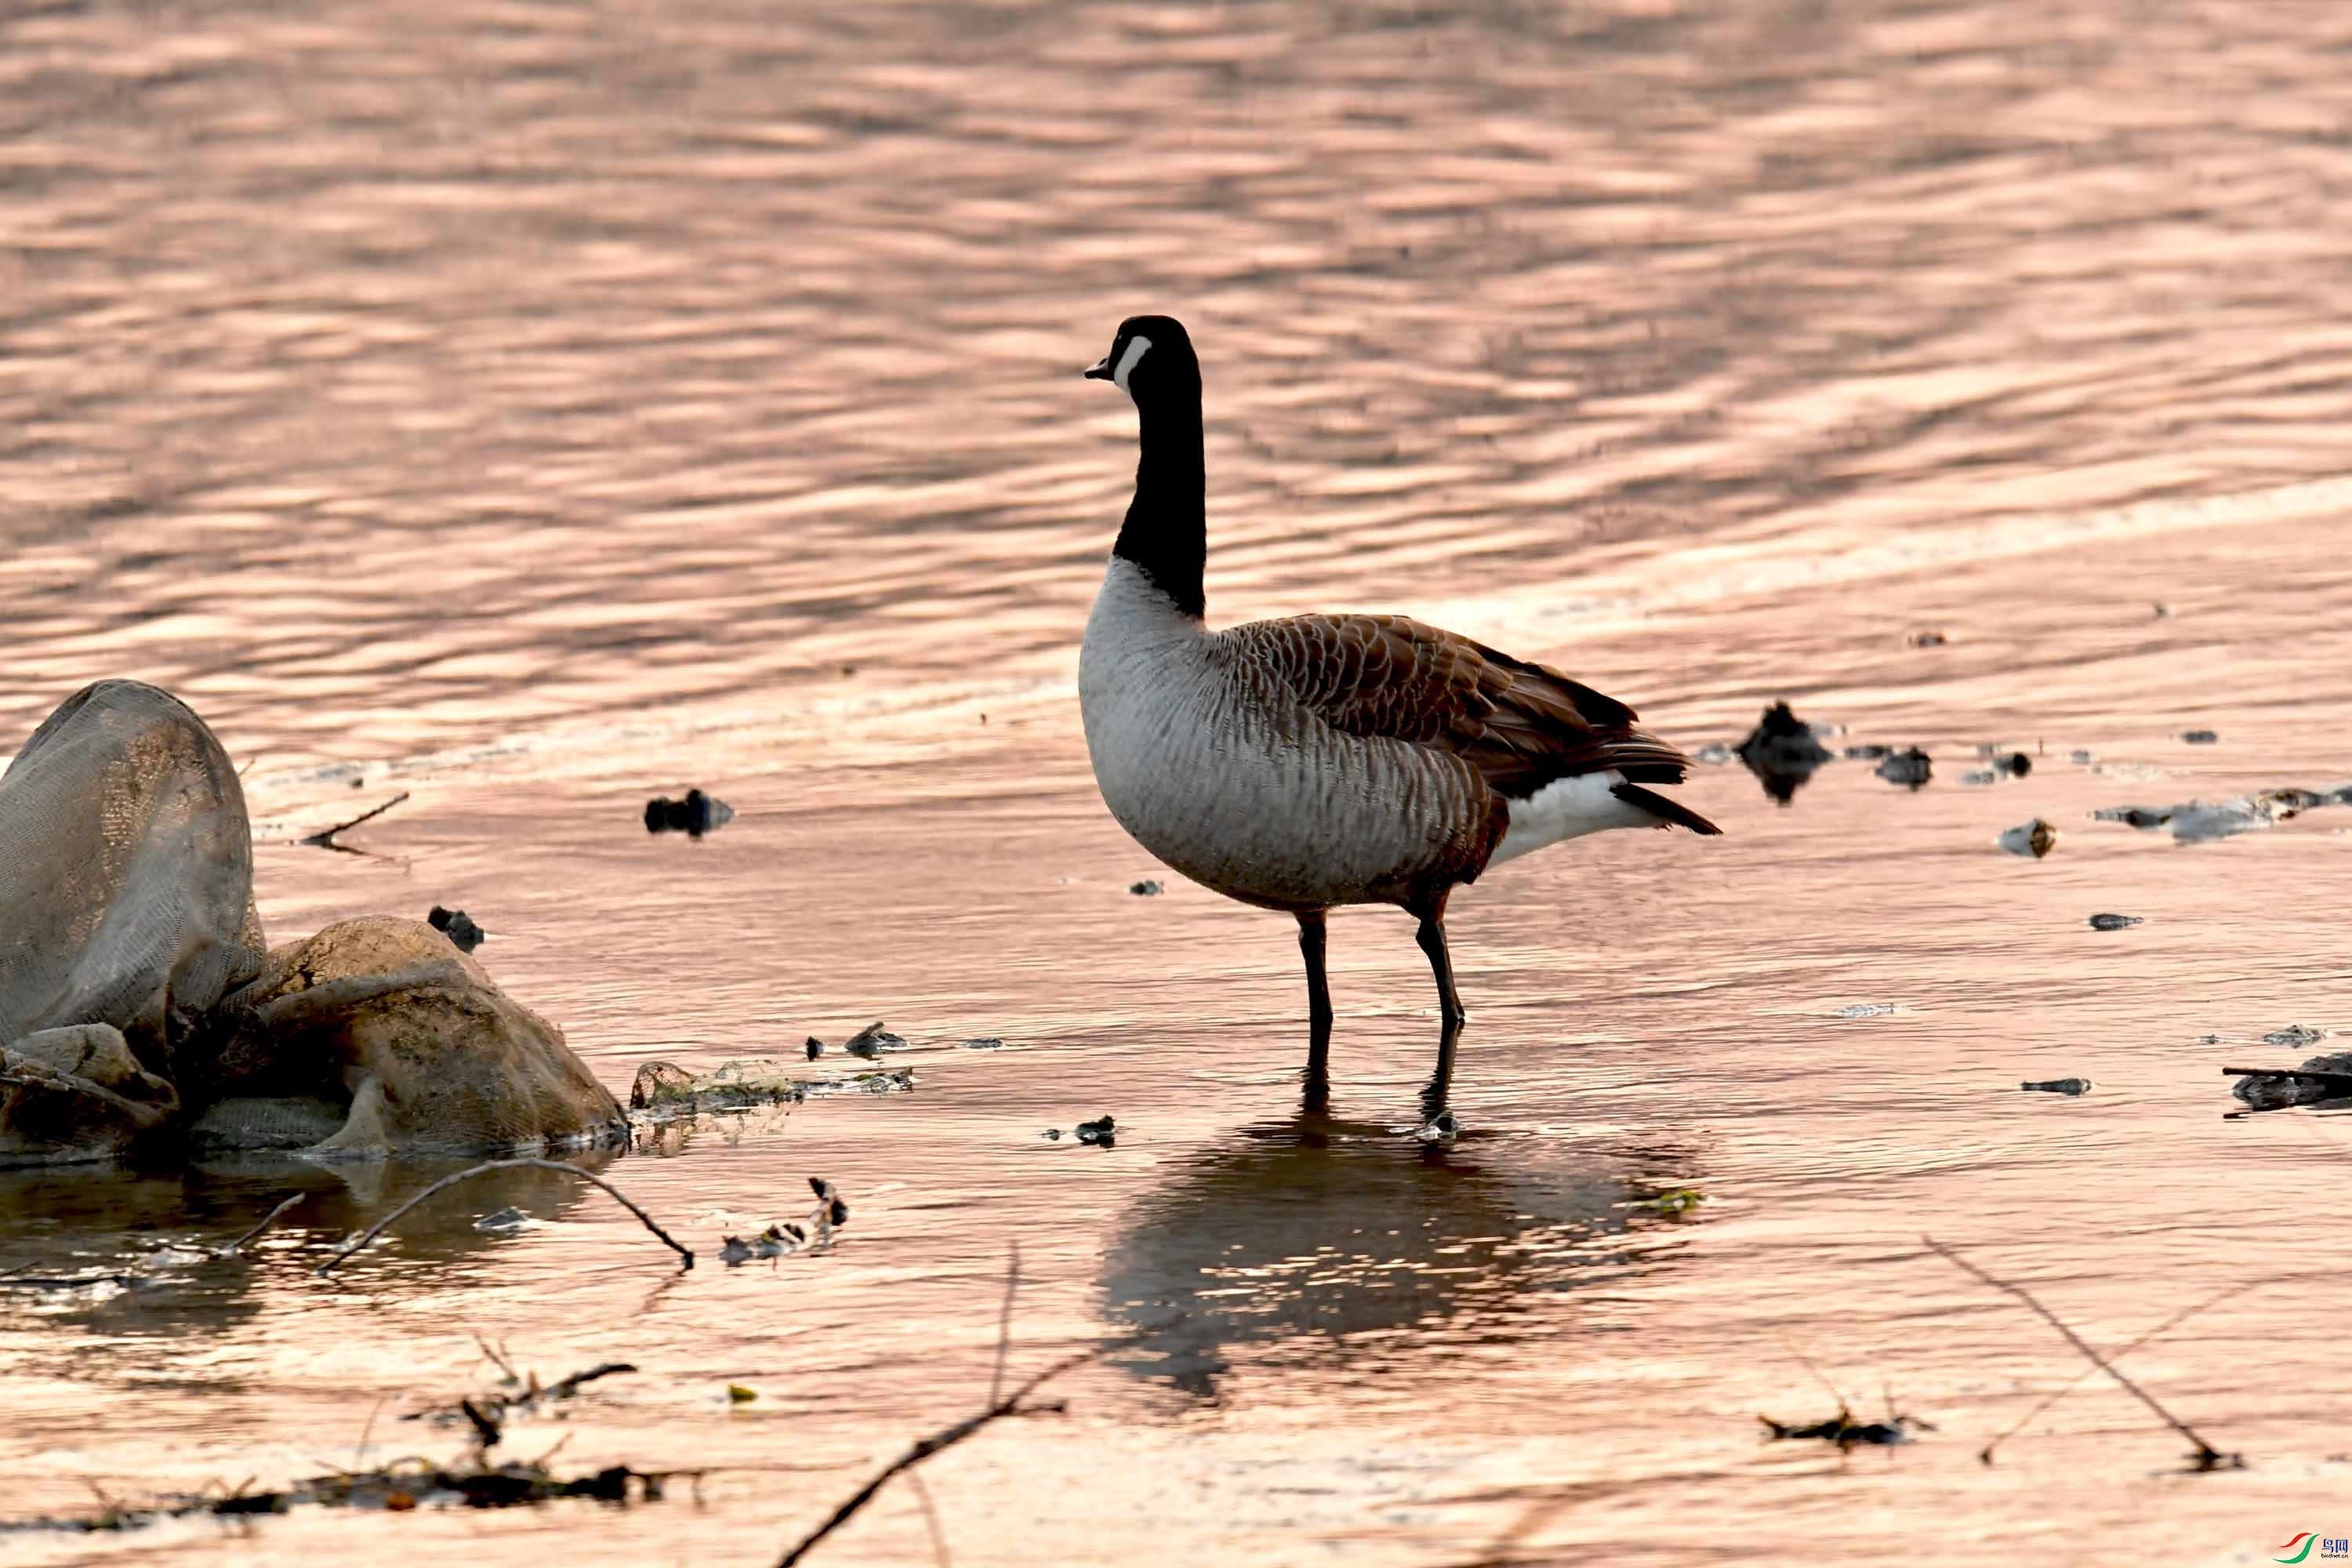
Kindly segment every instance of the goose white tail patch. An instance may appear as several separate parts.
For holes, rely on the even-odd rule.
[[[1129,378],[1135,367],[1151,345],[1151,339],[1138,335],[1131,338],[1113,374],[1114,382],[1122,392],[1129,392]]]
[[[1659,826],[1657,819],[1613,795],[1613,787],[1624,782],[1622,773],[1612,770],[1555,780],[1526,799],[1511,799],[1507,830],[1487,862],[1488,868],[1555,843],[1607,829]]]

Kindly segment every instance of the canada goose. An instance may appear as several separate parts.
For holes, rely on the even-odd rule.
[[[1083,637],[1079,684],[1084,726],[1097,786],[1116,820],[1151,854],[1187,877],[1235,900],[1296,915],[1309,990],[1312,1042],[1307,1077],[1309,1106],[1322,1106],[1332,1012],[1325,968],[1326,911],[1344,904],[1394,903],[1414,915],[1439,994],[1443,1022],[1438,1069],[1424,1098],[1432,1119],[1443,1111],[1463,1012],[1443,925],[1449,893],[1492,866],[1564,839],[1608,828],[1679,826],[1704,835],[1720,832],[1709,820],[1645,786],[1683,781],[1689,760],[1670,743],[1634,727],[1635,710],[1553,670],[1396,615],[1304,616],[1210,631],[1204,622],[1205,485],[1200,366],[1184,328],[1169,316],[1139,316],[1122,322],[1108,353],[1084,374],[1114,382],[1138,406],[1141,452],[1134,494]]]

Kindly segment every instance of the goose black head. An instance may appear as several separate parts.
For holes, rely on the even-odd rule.
[[[1168,396],[1199,398],[1200,366],[1183,326],[1171,316],[1147,315],[1129,318],[1119,327],[1109,353],[1083,374],[1088,378],[1112,381],[1139,405],[1148,405]]]

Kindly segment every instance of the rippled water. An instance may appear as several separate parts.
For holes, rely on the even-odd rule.
[[[696,1500],[172,1523],[126,1538],[0,1534],[0,1557],[209,1563],[551,1552],[607,1563],[769,1561],[912,1436],[972,1409],[989,1389],[1008,1251],[1020,1247],[1013,1372],[1118,1333],[1134,1342],[1054,1385],[1067,1412],[994,1427],[925,1468],[955,1562],[2013,1561],[2031,1552],[2257,1563],[2298,1531],[2352,1531],[2329,1205],[2352,1139],[2303,1112],[2229,1123],[2223,1066],[2305,1054],[2243,1041],[2292,1022],[2344,1026],[2347,807],[2193,847],[2090,813],[2352,779],[2346,198],[2352,176],[2352,14],[2295,3],[1059,6],[415,5],[25,5],[0,9],[0,523],[9,628],[0,729],[16,735],[89,679],[135,674],[184,693],[249,769],[263,915],[280,938],[352,913],[466,907],[494,934],[480,956],[620,1089],[648,1058],[702,1066],[887,1020],[916,1043],[917,1090],[678,1129],[605,1173],[694,1244],[806,1208],[805,1175],[838,1182],[854,1217],[832,1255],[685,1274],[602,1195],[541,1172],[453,1194],[328,1281],[309,1264],[438,1170],[8,1177],[0,1186],[0,1266],[95,1268],[236,1233],[289,1190],[314,1194],[247,1264],[204,1264],[130,1293],[11,1294],[0,1448],[14,1520],[352,1464],[463,1447],[457,1431],[398,1418],[491,1384],[477,1334],[547,1379],[608,1359],[637,1363],[509,1441],[562,1468],[714,1466]],[[1074,710],[1075,643],[1131,468],[1132,413],[1075,373],[1142,309],[1187,318],[1209,381],[1213,616],[1404,608],[1571,669],[1689,746],[1736,739],[1779,697],[1853,743],[1923,744],[1937,773],[1915,794],[1841,759],[1780,807],[1737,764],[1703,768],[1685,793],[1728,837],[1606,836],[1513,866],[1456,900],[1465,1138],[1433,1151],[1402,1137],[1436,1039],[1426,972],[1395,914],[1335,921],[1335,1119],[1298,1116],[1305,1005],[1290,926],[1160,876],[1095,799]],[[1980,1465],[1977,1450],[2082,1365],[2046,1326],[1922,1249],[1926,1233],[2023,1282],[2102,1348],[2258,1279],[2123,1363],[2246,1470],[2179,1475],[2184,1443],[2113,1385],[2089,1383]],[[1832,1414],[1808,1360],[1867,1415],[1892,1399],[1937,1429],[1891,1453],[1764,1442],[1756,1420]],[[824,1562],[930,1560],[915,1496],[894,1489],[824,1548]],[[643,800],[696,784],[742,813],[700,844],[643,833]],[[279,845],[406,789],[347,858]],[[1969,786],[1979,743],[2028,752],[2028,777]],[[1993,844],[2035,815],[2063,833],[2041,862]],[[1113,1111],[1111,1151],[1039,1136]],[[510,1203],[551,1223],[496,1237],[471,1222]],[[2014,1086],[2089,1077],[2079,1100]]]

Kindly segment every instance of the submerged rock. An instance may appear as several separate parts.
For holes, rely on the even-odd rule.
[[[1132,894],[1138,896],[1157,896],[1164,892],[1163,885],[1156,879],[1146,879],[1138,881],[1130,885],[1128,890]]]
[[[1116,1141],[1116,1126],[1114,1118],[1107,1113],[1097,1121],[1079,1123],[1075,1130],[1077,1141],[1082,1144],[1108,1147],[1113,1146]]]
[[[2040,858],[2051,852],[2060,836],[2056,828],[2044,819],[2037,817],[2002,832],[1998,841],[2000,847],[2007,852],[2022,857]]]
[[[1767,795],[1784,805],[1790,803],[1797,790],[1822,766],[1833,758],[1822,744],[1814,727],[1797,718],[1788,703],[1780,700],[1764,710],[1756,728],[1736,748],[1736,753],[1759,782]]]
[[[697,839],[732,820],[736,813],[729,805],[693,787],[680,801],[658,796],[648,802],[643,817],[648,833],[683,832]]]
[[[1907,787],[1915,791],[1924,786],[1932,776],[1932,761],[1928,754],[1916,745],[1887,757],[1875,771],[1876,775],[1892,784]]]
[[[654,1061],[640,1065],[632,1086],[630,1102],[632,1110],[690,1115],[700,1110],[727,1111],[762,1106],[797,1103],[805,1099],[813,1085],[790,1075],[787,1064],[772,1058],[731,1060],[706,1074],[696,1075],[670,1061]]]
[[[2308,1027],[2298,1024],[2264,1034],[2262,1037],[2263,1043],[2278,1047],[2298,1047],[2315,1044],[2327,1037],[2330,1031]]]

